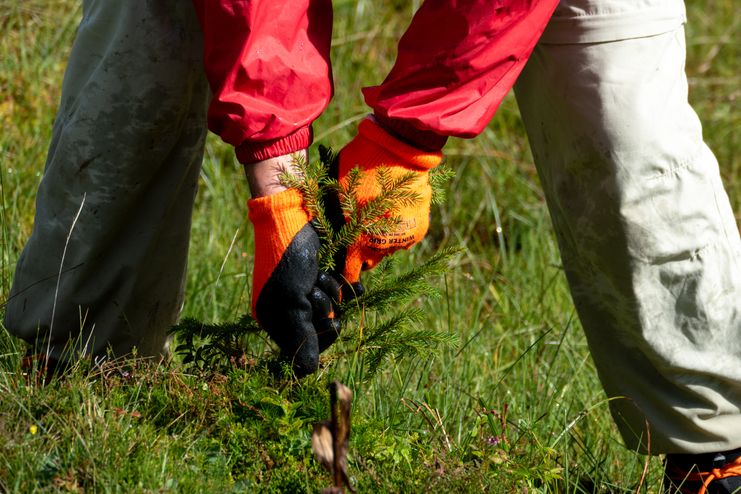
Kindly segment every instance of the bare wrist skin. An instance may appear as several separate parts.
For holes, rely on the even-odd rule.
[[[252,198],[266,196],[278,193],[288,188],[281,184],[280,177],[283,172],[297,173],[294,164],[297,159],[308,159],[308,153],[306,149],[296,152],[244,165],[245,174],[251,191]]]

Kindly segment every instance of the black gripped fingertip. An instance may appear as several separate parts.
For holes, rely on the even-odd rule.
[[[366,290],[364,286],[361,282],[356,282],[352,285],[354,291],[356,295],[356,297],[361,297],[365,294]]]
[[[293,362],[293,370],[295,377],[300,379],[308,376],[316,372],[319,368],[319,364],[318,355],[315,361],[309,361]]]
[[[294,352],[281,352],[281,356],[283,360],[291,364],[294,374],[298,379],[314,373],[318,370],[319,364],[319,349],[317,339],[307,345],[303,345]]]
[[[337,340],[341,332],[341,322],[337,319],[329,318],[322,321],[317,326],[317,335],[320,354],[328,348]]]
[[[340,297],[341,287],[340,283],[334,277],[329,274],[324,272],[320,272],[317,278],[317,287],[325,293],[331,298],[333,302],[337,303]]]
[[[327,294],[315,287],[310,294],[310,298],[313,312],[312,317],[312,323],[316,332],[320,353],[324,351],[336,340],[340,333],[341,325],[336,313],[334,305]]]
[[[318,355],[315,362],[313,361],[298,360],[282,352],[278,356],[267,361],[267,370],[273,377],[281,380],[294,378],[300,379],[315,373],[319,367]]]
[[[342,291],[343,301],[347,301],[362,297],[366,291],[364,286],[359,281],[354,283],[348,284],[342,286]]]
[[[328,295],[315,286],[309,293],[308,298],[312,308],[312,318],[314,319],[318,316],[322,318],[327,317],[333,312],[333,308],[331,300]]]

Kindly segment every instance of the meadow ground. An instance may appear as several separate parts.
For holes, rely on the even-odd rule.
[[[251,337],[249,366],[199,373],[178,363],[132,363],[126,375],[114,372],[89,379],[79,368],[70,378],[43,388],[25,386],[17,367],[24,348],[0,327],[0,492],[316,492],[332,483],[310,453],[311,424],[329,416],[327,384],[337,378],[355,391],[349,473],[359,492],[659,492],[661,459],[637,455],[621,446],[569,297],[547,213],[514,100],[509,96],[483,135],[471,141],[451,140],[446,161],[456,172],[446,203],[434,209],[432,230],[423,245],[398,256],[386,272],[404,271],[447,245],[463,248],[444,275],[430,279],[441,295],[414,300],[423,317],[417,327],[456,335],[458,344],[439,346],[428,359],[392,358],[375,374],[368,372],[363,351],[353,345],[359,326],[346,328],[347,341],[334,348],[321,372],[298,383],[272,376],[264,364],[265,340]],[[7,298],[15,262],[32,226],[35,189],[41,175],[65,63],[80,14],[79,3],[72,0],[0,2],[0,302]],[[209,136],[194,219],[184,315],[206,321],[234,320],[248,308],[252,233],[245,220],[247,192],[241,170],[226,146]],[[717,155],[735,212],[741,212],[741,166],[736,105],[740,92],[738,31],[741,23],[732,0],[688,2],[688,70],[692,101],[703,122],[706,139]],[[396,42],[418,2],[336,0],[333,58],[337,95],[316,126],[317,142],[341,147],[366,112],[359,88],[379,81],[392,64]]]

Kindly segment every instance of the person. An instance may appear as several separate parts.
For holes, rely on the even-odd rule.
[[[305,156],[312,139],[311,124],[332,99],[330,52],[332,13],[330,0],[149,2],[141,4],[84,0],[82,21],[70,56],[44,174],[39,187],[34,228],[18,264],[5,316],[7,330],[33,344],[49,363],[114,354],[156,355],[164,350],[167,329],[176,319],[182,303],[190,221],[207,127],[235,147],[237,158],[244,164],[253,197],[247,206],[255,232],[253,312],[300,376],[317,370],[319,353],[330,344],[339,329],[331,314],[342,287],[352,285],[384,256],[420,241],[428,228],[428,171],[440,162],[447,137],[473,138],[482,131],[513,84],[551,215],[571,292],[616,423],[628,448],[652,454],[666,454],[666,488],[733,492],[741,486],[741,241],[714,156],[704,143],[699,120],[687,101],[683,2],[676,0],[571,0],[555,1],[425,0],[400,41],[395,64],[383,83],[363,90],[372,114],[359,124],[358,133],[340,152],[339,173],[342,182],[354,165],[362,168],[361,201],[375,196],[373,176],[381,166],[396,174],[413,171],[423,204],[400,209],[401,227],[389,236],[363,236],[348,249],[342,277],[320,273],[315,262],[319,241],[297,191],[283,187],[277,177],[297,153]]]

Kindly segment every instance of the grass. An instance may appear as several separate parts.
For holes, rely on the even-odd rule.
[[[207,373],[190,372],[179,364],[137,361],[87,378],[81,364],[71,377],[44,388],[26,387],[16,368],[24,348],[0,329],[0,492],[316,492],[332,482],[310,454],[311,423],[329,417],[327,382],[337,378],[352,387],[355,395],[349,471],[359,492],[635,492],[647,460],[648,474],[641,492],[659,492],[661,460],[642,457],[624,449],[613,424],[568,293],[548,217],[515,103],[510,96],[485,132],[474,141],[453,140],[448,147],[448,163],[457,173],[446,204],[435,209],[429,239],[411,252],[398,255],[387,269],[395,272],[409,268],[445,246],[460,245],[464,250],[444,276],[432,280],[443,296],[415,301],[424,316],[419,326],[458,335],[459,345],[441,348],[434,359],[393,361],[371,377],[353,352],[298,384],[274,376],[264,364],[265,339],[256,336],[249,341],[255,357],[246,368]],[[0,120],[3,129],[0,135],[0,301],[7,297],[16,259],[31,230],[35,189],[40,178],[66,58],[80,12],[73,0],[30,0],[0,5]],[[194,220],[184,316],[210,321],[234,320],[248,308],[252,237],[245,219],[247,188],[230,149],[209,136]],[[719,159],[734,210],[741,220],[741,162],[736,156],[738,149],[739,45],[734,38],[740,22],[731,0],[689,4],[688,65],[692,101],[703,122],[707,141]],[[351,137],[356,122],[367,112],[359,93],[360,86],[375,83],[392,65],[396,40],[412,15],[413,1],[336,0],[333,58],[338,94],[316,125],[318,142],[337,147]]]

